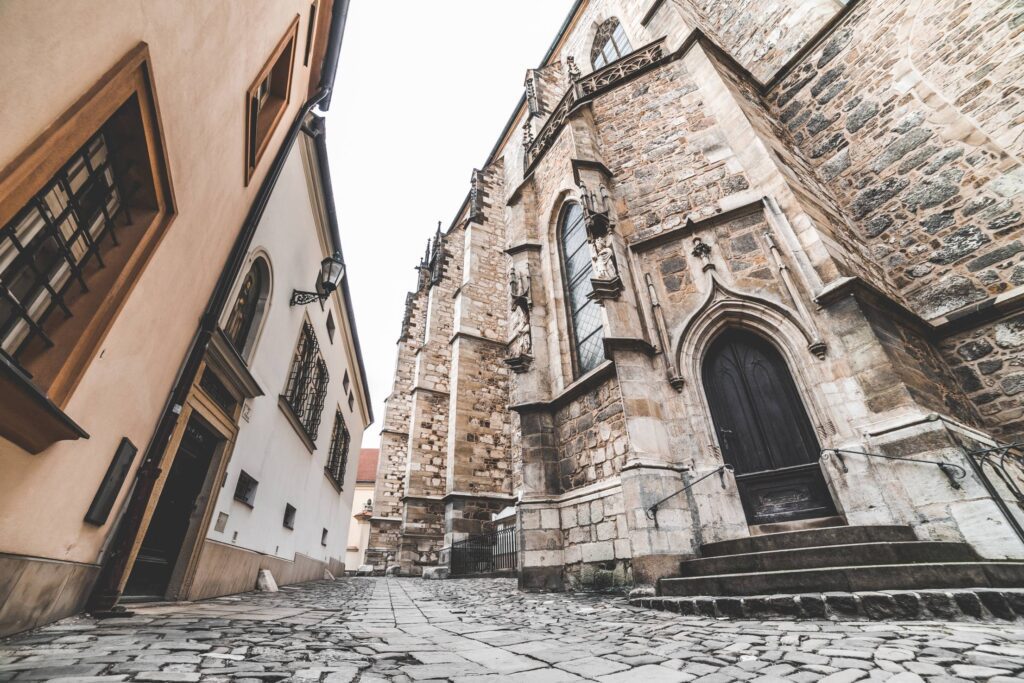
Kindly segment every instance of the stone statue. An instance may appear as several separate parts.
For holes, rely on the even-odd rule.
[[[531,354],[532,350],[532,340],[529,317],[524,306],[518,304],[513,307],[512,314],[512,323],[513,339],[511,345],[511,349],[513,356],[527,356]]]
[[[605,280],[613,280],[618,277],[617,266],[609,235],[608,234],[595,238],[593,245],[594,252],[593,257],[594,279]]]

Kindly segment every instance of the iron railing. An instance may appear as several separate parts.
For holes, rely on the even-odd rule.
[[[645,512],[647,518],[653,521],[655,528],[659,528],[657,516],[657,513],[661,505],[667,501],[683,493],[702,481],[716,474],[720,474],[721,484],[724,489],[726,485],[725,476],[726,471],[731,473],[735,471],[732,465],[724,464],[698,478],[671,494],[659,500],[647,508]]]
[[[946,476],[954,489],[961,489],[960,483],[967,475],[967,471],[959,465],[946,461],[901,457],[869,452],[846,449],[822,449],[819,460],[825,461],[834,456],[843,473],[849,473],[848,468],[843,457],[845,455],[857,455],[910,463],[930,464],[938,467]]]
[[[457,576],[491,573],[501,571],[515,571],[517,567],[517,539],[515,526],[488,533],[473,535],[464,540],[453,542],[450,551],[450,570],[452,575]]]
[[[1008,444],[996,443],[996,445],[970,450],[961,444],[972,466],[986,490],[1002,513],[1015,534],[1024,542],[1024,441]]]
[[[51,348],[54,344],[46,329],[48,320],[57,309],[68,319],[73,315],[74,287],[83,293],[89,291],[89,279],[96,270],[105,267],[101,247],[119,245],[114,221],[122,216],[126,224],[132,224],[126,201],[127,192],[120,186],[114,171],[113,155],[101,131],[89,139],[9,223],[0,228],[0,354],[28,374],[21,363],[21,355],[31,347]]]

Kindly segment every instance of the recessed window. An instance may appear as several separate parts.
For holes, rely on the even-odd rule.
[[[285,507],[283,521],[283,526],[288,529],[293,530],[295,521],[296,508],[290,504],[286,504]]]
[[[174,212],[149,74],[148,48],[140,44],[26,149],[0,176],[0,295],[0,355],[23,371],[58,406],[64,405],[93,357]],[[112,99],[111,93],[123,93],[123,99]]]
[[[350,392],[348,395],[348,407],[350,411],[354,410],[354,395]]]
[[[349,375],[346,369],[343,376],[343,390],[347,393],[350,388],[350,380]]]
[[[612,17],[601,24],[596,34],[591,53],[591,58],[594,69],[599,69],[611,63],[632,52],[632,47],[618,18]]]
[[[258,482],[244,471],[241,470],[234,493],[234,499],[250,507],[254,506],[255,497],[258,485]]]
[[[326,471],[339,488],[343,485],[351,442],[351,437],[344,420],[343,415],[340,410],[336,412]]]
[[[574,364],[577,375],[581,375],[598,366],[604,358],[603,345],[604,331],[601,307],[588,296],[593,290],[591,281],[592,263],[583,211],[580,204],[568,204],[564,211],[559,229],[562,264],[562,272],[566,293],[565,299],[574,347]]]
[[[322,530],[321,541],[321,545],[326,547],[327,543],[328,531],[325,527]]]
[[[287,385],[282,398],[293,414],[310,440],[315,442],[320,425],[329,377],[327,367],[322,357],[312,325],[307,320],[304,324],[294,355]]]
[[[330,343],[333,343],[336,330],[336,326],[333,317],[332,312],[328,311],[328,316],[326,322],[326,327]]]
[[[224,327],[224,332],[234,348],[242,358],[249,358],[266,308],[269,291],[269,266],[263,258],[256,258],[242,282],[235,301]]]
[[[292,74],[299,19],[297,15],[288,30],[276,47],[249,89],[246,98],[246,185],[249,182],[265,151],[270,138],[284,114],[289,100]]]

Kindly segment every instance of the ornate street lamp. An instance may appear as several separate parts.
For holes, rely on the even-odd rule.
[[[337,250],[333,255],[324,259],[321,263],[320,271],[316,285],[316,292],[293,290],[290,306],[303,305],[318,301],[322,304],[339,285],[345,274],[345,267],[340,254]]]

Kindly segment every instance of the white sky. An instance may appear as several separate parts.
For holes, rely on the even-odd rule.
[[[384,414],[384,400],[391,390],[396,350],[406,293],[415,285],[414,269],[440,219],[446,230],[469,189],[472,168],[481,167],[522,94],[526,69],[538,66],[574,0],[352,0],[327,127],[332,175],[348,274],[376,421],[364,436],[363,447],[377,447]]]

